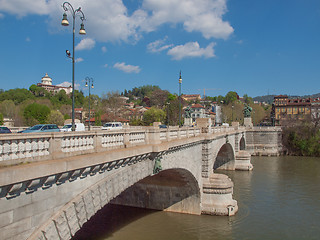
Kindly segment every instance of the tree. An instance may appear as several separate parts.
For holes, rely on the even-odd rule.
[[[169,93],[167,90],[165,90],[157,89],[151,93],[150,100],[150,104],[151,106],[155,106],[161,108],[164,106],[167,101]]]
[[[16,105],[19,104],[28,99],[33,99],[35,98],[33,94],[29,91],[26,89],[21,89],[17,88],[15,89],[11,89],[2,93],[0,93],[0,101],[9,100],[13,100]]]
[[[148,110],[144,113],[143,117],[143,121],[144,121],[146,125],[152,125],[153,122],[164,122],[166,114],[165,113],[163,110],[153,107],[150,107],[152,108]]]
[[[54,110],[52,110],[48,116],[48,118],[47,122],[52,124],[56,124],[60,126],[64,125],[64,119],[65,121],[64,117],[61,112]]]
[[[238,95],[237,93],[233,91],[229,91],[226,95],[224,99],[225,104],[229,105],[228,104],[233,102],[237,100],[238,99]]]
[[[114,120],[118,115],[119,117],[121,107],[125,104],[124,103],[122,99],[120,99],[120,96],[118,92],[115,92],[111,91],[113,92],[108,92],[108,93],[103,95],[102,100],[102,102],[104,107],[104,111],[110,115]]]
[[[69,119],[72,113],[72,107],[71,105],[63,104],[62,106],[61,104],[60,111],[64,116],[68,115],[69,117]]]
[[[40,87],[34,84],[32,84],[29,88],[29,90],[32,94],[33,92],[33,95],[37,97],[41,97],[48,96],[47,90],[46,90],[42,87]]]
[[[82,91],[75,90],[74,95],[75,93],[75,105],[76,107],[80,107],[83,106],[85,98]]]
[[[3,115],[4,114],[0,113],[0,125],[3,125],[4,123]]]
[[[95,117],[95,126],[101,126],[102,125],[101,120],[101,111],[97,111],[99,112],[96,112]]]
[[[5,101],[1,102],[0,106],[0,110],[4,117],[7,117],[13,119],[15,115],[16,111],[16,107],[13,100],[3,100]]]
[[[46,123],[49,113],[50,115],[50,110],[47,106],[35,103],[33,103],[29,105],[24,109],[24,115],[23,113],[27,125],[33,125],[37,123],[41,123],[42,124]]]
[[[254,103],[253,98],[250,97],[246,94],[243,95],[244,101],[246,104],[253,104]]]
[[[64,104],[66,104],[71,105],[72,103],[72,99],[66,94],[65,90],[61,90],[53,96],[51,98],[51,102],[56,106],[60,106]]]

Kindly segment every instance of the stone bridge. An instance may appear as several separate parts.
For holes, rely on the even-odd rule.
[[[233,183],[226,175],[214,173],[215,169],[242,170],[252,170],[251,155],[278,155],[281,151],[281,129],[272,127],[259,128],[234,126],[212,128],[208,127],[188,128],[171,127],[167,129],[160,129],[155,127],[126,129],[112,132],[102,131],[31,134],[8,134],[0,136],[0,239],[70,239],[96,212],[109,203],[176,212],[194,214],[233,215],[238,211],[237,201],[232,199]]]

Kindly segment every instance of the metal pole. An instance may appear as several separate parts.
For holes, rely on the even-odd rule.
[[[90,122],[91,116],[90,105],[91,97],[90,88],[93,88],[93,78],[86,77],[85,79],[86,81],[86,88],[88,85],[89,89],[89,122],[88,129],[90,132],[91,120]]]
[[[181,72],[180,70],[179,83],[179,128],[181,125],[181,86],[182,80],[181,76]]]
[[[73,43],[72,60],[72,131],[75,131],[75,114],[74,110],[75,100],[74,88],[75,70],[75,50],[74,52],[75,44],[75,14],[73,14]]]
[[[91,86],[90,81],[89,79],[89,86],[88,84],[89,88],[89,121],[88,130],[90,131],[91,116],[90,107],[90,90]]]
[[[85,16],[80,7],[78,9],[74,10],[73,6],[68,2],[64,2],[62,6],[65,12],[70,11],[72,15],[72,31],[73,36],[72,49],[72,56],[70,57],[70,54],[68,50],[66,55],[70,58],[72,59],[72,131],[75,131],[75,87],[74,89],[75,81],[75,18],[77,13],[81,14],[80,18],[82,22],[81,24],[81,28],[79,34],[86,34],[85,31],[84,27],[83,20],[85,20]],[[67,20],[67,16],[64,12],[62,23],[63,26],[68,26],[69,24]]]

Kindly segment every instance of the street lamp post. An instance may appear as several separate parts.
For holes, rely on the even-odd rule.
[[[62,6],[65,12],[63,15],[63,18],[61,24],[64,26],[69,26],[69,22],[68,21],[66,11],[70,11],[73,21],[73,42],[72,57],[69,50],[66,51],[67,57],[71,58],[72,60],[72,131],[76,130],[75,129],[75,113],[74,109],[75,101],[74,89],[75,65],[74,67],[75,59],[75,18],[78,13],[80,14],[80,18],[82,22],[80,26],[80,29],[79,34],[84,35],[86,34],[84,27],[83,21],[85,20],[85,16],[80,7],[75,10],[74,9],[72,5],[68,2],[64,2]]]
[[[86,77],[86,79],[85,77],[86,82],[85,86],[88,87],[89,87],[89,120],[88,129],[90,132],[90,126],[91,120],[90,122],[91,118],[90,105],[90,95],[91,97],[90,92],[90,88],[94,89],[92,88],[94,88],[93,82],[93,78]]]
[[[180,70],[179,81],[179,128],[181,125],[181,87],[182,81],[181,72]]]
[[[170,125],[169,116],[169,110],[170,102],[168,102],[166,103],[167,111],[167,125],[169,126]]]
[[[233,123],[233,119],[234,113],[233,115],[234,111],[234,105],[232,105],[232,121]]]

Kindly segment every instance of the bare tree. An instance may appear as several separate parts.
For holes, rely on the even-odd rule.
[[[111,92],[106,93],[108,94],[103,94],[102,99],[102,104],[104,112],[108,114],[111,118],[115,119],[116,117],[121,116],[121,110],[125,103],[125,101],[121,98],[119,93],[118,91],[114,92],[113,91]]]

